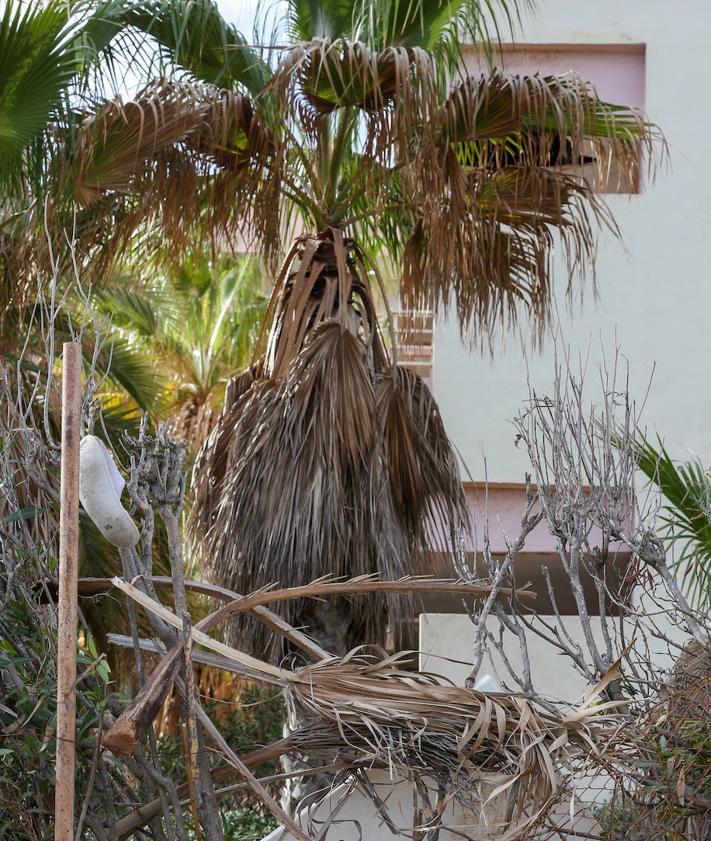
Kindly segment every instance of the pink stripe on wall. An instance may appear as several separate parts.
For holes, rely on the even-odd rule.
[[[491,484],[486,488],[469,484],[465,486],[465,493],[474,533],[474,540],[467,540],[465,547],[466,551],[482,550],[487,520],[489,525],[489,538],[492,551],[497,554],[505,554],[508,548],[507,541],[512,542],[520,534],[520,525],[525,503],[525,488],[517,485],[501,485]],[[556,554],[556,539],[548,530],[544,521],[528,535],[523,553],[541,555]],[[590,534],[590,545],[595,546],[601,541],[601,531],[594,526]],[[612,550],[622,554],[629,554],[628,550],[621,546],[614,546]]]
[[[645,48],[643,44],[602,44],[546,45],[525,44],[521,45],[503,45],[493,63],[506,73],[514,75],[530,75],[536,73],[543,75],[556,75],[573,72],[592,84],[602,99],[615,104],[644,109],[645,103]],[[479,54],[472,47],[465,56],[465,63],[470,73],[483,72],[484,65]]]

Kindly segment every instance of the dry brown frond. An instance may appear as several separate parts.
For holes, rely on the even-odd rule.
[[[601,764],[597,744],[619,723],[609,712],[616,704],[595,704],[595,693],[619,673],[619,660],[588,697],[583,706],[566,716],[540,710],[529,698],[514,693],[487,693],[443,684],[436,676],[402,669],[407,652],[387,657],[366,654],[359,648],[340,658],[332,657],[295,670],[277,668],[210,638],[196,627],[191,630],[193,642],[220,654],[234,671],[280,687],[298,720],[309,722],[302,733],[290,737],[307,745],[309,756],[353,768],[388,768],[395,777],[410,779],[419,775],[434,780],[449,798],[457,798],[469,813],[480,814],[487,806],[495,820],[494,836],[513,838],[546,811],[562,782],[562,772],[574,756],[582,754]],[[120,579],[113,579],[113,585],[179,631],[183,623],[173,612]],[[158,669],[171,660],[171,654],[165,656]]]
[[[239,417],[236,409],[239,399],[261,375],[263,362],[259,362],[230,380],[225,393],[224,409],[213,426],[210,434],[201,448],[196,461],[194,472],[196,479],[193,486],[195,519],[197,531],[206,534],[214,520],[226,475],[229,468],[230,447],[235,425]]]
[[[553,298],[551,262],[555,230],[570,267],[585,270],[594,256],[596,237],[590,213],[613,226],[605,205],[588,196],[572,176],[544,169],[537,174],[524,167],[508,167],[502,170],[472,168],[465,172],[450,154],[450,160],[461,176],[465,197],[459,205],[454,191],[447,193],[439,205],[425,208],[405,248],[401,292],[406,306],[444,311],[451,307],[455,312],[463,333],[487,337],[496,326],[515,322],[521,312],[528,312],[534,327],[541,329],[547,323]]]
[[[287,588],[322,575],[348,577],[378,573],[398,579],[413,568],[415,557],[433,547],[453,551],[454,534],[469,527],[456,461],[434,402],[422,380],[392,365],[381,337],[361,251],[334,231],[318,238],[304,237],[282,272],[277,286],[263,372],[222,415],[194,470],[196,539],[209,576],[224,586],[242,593],[272,583],[275,577]],[[385,625],[403,610],[398,599],[374,597],[350,611],[350,640],[381,641]],[[239,623],[240,634],[248,633],[253,651],[262,651],[269,642],[264,630]],[[289,606],[289,617],[296,617],[301,605]]]
[[[274,143],[248,97],[203,85],[159,79],[148,86],[132,101],[111,100],[84,121],[71,149],[66,148],[56,163],[61,174],[52,207],[56,225],[66,224],[65,196],[69,195],[85,208],[79,213],[92,222],[84,232],[80,218],[77,228],[80,256],[100,249],[101,255],[119,253],[141,231],[144,237],[159,230],[167,247],[180,254],[202,238],[220,239],[223,244],[257,238],[266,253],[277,249],[280,207],[279,155]]]
[[[556,236],[560,237],[564,256],[570,273],[592,267],[595,253],[596,225],[618,232],[607,206],[582,177],[582,164],[592,156],[603,173],[613,159],[634,176],[639,168],[641,143],[650,165],[655,161],[652,145],[656,135],[637,112],[604,104],[589,86],[576,77],[505,76],[498,74],[466,78],[453,88],[434,117],[422,114],[415,136],[409,128],[412,116],[405,115],[403,134],[411,142],[399,150],[403,201],[415,222],[405,248],[402,291],[408,306],[455,310],[463,333],[479,331],[483,339],[495,326],[515,320],[519,312],[529,312],[536,327],[544,326],[550,313],[552,268],[551,259]]]
[[[435,676],[401,670],[398,656],[383,659],[353,654],[346,658],[297,670],[289,678],[284,695],[300,719],[318,723],[322,731],[310,734],[308,755],[334,761],[347,758],[355,764],[387,768],[395,777],[410,779],[419,774],[432,780],[449,796],[456,798],[470,815],[479,815],[486,811],[493,820],[492,837],[514,838],[548,809],[561,784],[561,770],[576,753],[596,754],[595,741],[608,732],[611,719],[594,707],[567,718],[539,710],[527,697],[505,693],[487,693],[441,684]]]
[[[583,177],[583,163],[594,162],[601,173],[612,164],[633,181],[643,160],[653,170],[659,134],[635,111],[603,103],[590,86],[572,74],[559,77],[488,75],[450,78],[433,56],[418,48],[390,47],[380,50],[336,37],[295,44],[278,65],[266,89],[255,98],[205,85],[157,81],[130,103],[111,102],[87,120],[61,164],[64,182],[94,215],[83,244],[103,255],[118,253],[136,232],[159,232],[178,253],[201,236],[240,246],[247,242],[274,262],[284,232],[299,214],[320,230],[331,224],[349,233],[371,231],[373,242],[388,245],[397,260],[404,250],[403,294],[411,306],[455,309],[463,331],[485,335],[495,326],[529,309],[536,327],[544,326],[550,310],[552,251],[559,233],[570,272],[593,264],[597,224],[618,232],[604,203]],[[319,283],[316,273],[305,281]]]
[[[365,44],[338,38],[318,38],[294,46],[278,67],[269,85],[289,108],[298,107],[298,100],[306,101],[316,114],[328,114],[340,107],[356,107],[372,114],[410,99],[416,90],[426,80],[433,84],[436,77],[435,61],[419,48],[388,47],[376,51]]]
[[[197,129],[210,111],[211,103],[199,89],[166,81],[159,81],[149,86],[133,101],[124,104],[119,98],[109,102],[96,114],[87,117],[77,137],[76,146],[70,161],[65,162],[65,179],[73,181],[76,199],[83,205],[90,205],[111,192],[124,192],[140,178],[141,168],[148,169],[158,154]]]

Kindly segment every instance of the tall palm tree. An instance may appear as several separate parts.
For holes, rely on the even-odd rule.
[[[286,0],[276,36],[256,47],[224,20],[211,0],[146,0],[103,16],[118,32],[127,24],[151,37],[162,71],[132,101],[112,100],[87,117],[54,166],[57,178],[53,209],[69,199],[92,221],[84,240],[88,267],[137,240],[145,247],[156,233],[178,253],[201,238],[253,249],[272,264],[283,257],[251,366],[231,384],[225,410],[196,464],[196,531],[209,572],[233,589],[246,590],[277,580],[290,585],[322,574],[406,573],[418,555],[432,548],[452,552],[468,523],[457,465],[433,398],[421,379],[398,366],[395,336],[384,340],[376,314],[378,296],[385,298],[377,264],[385,254],[398,269],[404,306],[455,312],[463,333],[481,340],[491,328],[526,313],[536,329],[546,324],[551,302],[551,251],[559,243],[572,271],[593,261],[596,224],[616,228],[605,204],[569,167],[593,154],[603,169],[614,158],[623,169],[638,167],[640,144],[650,152],[654,132],[635,111],[602,102],[588,84],[575,77],[508,76],[496,70],[468,76],[461,50],[463,38],[488,51],[492,3],[480,0]],[[311,625],[332,625],[344,646],[363,639],[378,640],[393,611],[371,599],[362,609],[307,617]],[[256,648],[267,643],[255,627],[249,637]],[[515,16],[515,4],[500,3],[503,14]]]

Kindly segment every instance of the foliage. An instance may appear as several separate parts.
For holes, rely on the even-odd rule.
[[[204,709],[219,726],[222,734],[233,749],[240,755],[259,746],[269,744],[281,738],[285,716],[283,698],[280,694],[248,682],[239,681],[228,675],[210,670],[211,694],[215,695],[215,688],[221,698],[204,701]],[[178,732],[161,736],[157,742],[162,767],[176,779],[183,779],[185,775],[185,760],[182,737]],[[227,812],[233,811],[247,822],[250,809],[257,823],[263,808],[248,789],[238,789],[233,795],[224,795],[221,800]],[[260,777],[280,772],[278,762],[271,761],[255,767],[255,774]],[[219,757],[215,755],[213,765],[219,764]]]
[[[57,465],[50,448],[32,425],[31,411],[22,419],[18,412],[18,397],[4,367],[0,367],[0,484],[3,490],[0,500],[0,646],[0,796],[3,806],[0,818],[0,835],[10,841],[44,838],[52,833],[53,778],[56,743],[54,734],[56,705],[56,608],[48,582],[57,565],[57,532],[55,495],[58,484]],[[77,739],[77,797],[82,798],[90,786],[88,782],[95,754],[96,734],[111,702],[110,668],[86,628],[78,652]],[[96,808],[102,797],[95,791],[91,804]]]
[[[0,707],[0,795],[3,805],[0,821],[0,837],[13,841],[43,837],[50,831],[54,789],[53,780],[55,750],[54,725],[56,710],[56,679],[55,664],[56,638],[51,624],[48,607],[39,603],[26,589],[29,580],[26,576],[23,584],[16,587],[5,605],[0,636],[0,673],[6,676],[2,679],[2,703]],[[109,669],[105,660],[100,658],[90,637],[87,650],[79,649],[77,667],[80,683],[77,710],[77,729],[78,797],[84,793],[91,765],[96,728],[107,708]]]
[[[261,270],[257,262],[246,256],[235,258],[220,254],[214,258],[195,250],[178,266],[166,266],[151,272],[138,284],[123,276],[114,279],[95,295],[96,309],[111,319],[114,348],[125,348],[126,354],[112,365],[113,379],[124,373],[127,360],[148,361],[154,381],[148,398],[137,401],[140,407],[150,409],[154,421],[170,421],[172,433],[198,447],[211,428],[213,410],[223,403],[225,386],[234,372],[245,366],[249,361],[266,304]]]
[[[636,751],[629,759],[632,769],[629,786],[616,791],[609,805],[598,810],[598,818],[603,829],[603,838],[613,841],[639,841],[651,837],[666,841],[686,841],[697,838],[708,838],[709,826],[708,812],[711,799],[711,779],[708,772],[711,753],[711,695],[709,691],[710,653],[692,642],[682,653],[672,673],[671,679],[654,707],[636,722]]]
[[[104,44],[100,30],[101,15],[110,7],[104,4],[93,6],[82,1],[71,8],[56,0],[45,3],[24,3],[19,0],[7,0],[0,21],[0,184],[4,195],[24,195],[30,182],[43,172],[42,149],[45,143],[55,144],[50,129],[58,120],[67,119],[68,95],[72,85]]]
[[[667,501],[662,519],[665,540],[671,550],[676,550],[674,561],[700,609],[708,609],[711,605],[711,476],[698,458],[685,462],[673,460],[660,439],[656,448],[647,438],[640,434],[637,439],[638,465],[650,481],[656,485]]]
[[[253,809],[245,808],[237,808],[235,809],[227,809],[221,812],[224,837],[225,841],[260,841],[279,825],[270,814],[262,814]],[[190,841],[198,841],[198,837],[188,824],[187,830]]]
[[[512,27],[520,4],[474,0],[418,0],[414,3],[328,0],[286,3],[284,17],[260,16],[264,47],[255,47],[223,19],[213,0],[117,0],[99,8],[92,58],[104,57],[103,72],[81,73],[82,119],[47,115],[55,141],[47,147],[44,182],[32,182],[32,213],[12,250],[23,273],[46,262],[48,241],[60,266],[78,265],[83,280],[105,281],[116,255],[142,266],[158,251],[166,251],[179,264],[208,242],[214,250],[249,248],[273,265],[286,251],[284,239],[302,233],[289,251],[260,327],[262,359],[230,392],[227,408],[196,474],[207,490],[198,496],[196,536],[214,576],[249,590],[285,574],[306,581],[323,572],[404,574],[427,543],[428,523],[438,522],[438,548],[450,553],[467,520],[455,459],[430,393],[417,377],[397,372],[396,343],[381,338],[375,300],[385,292],[377,266],[388,258],[397,268],[404,306],[455,312],[463,332],[480,340],[526,311],[539,329],[547,322],[552,297],[550,252],[557,237],[572,271],[593,258],[596,223],[617,230],[602,200],[574,170],[592,152],[603,170],[613,158],[627,171],[638,167],[640,144],[653,166],[655,131],[639,113],[601,101],[587,83],[575,77],[509,76],[495,68],[473,73],[464,60],[464,38],[494,60],[491,42],[499,37],[499,20]],[[156,350],[183,372],[167,402],[181,413],[182,434],[201,441],[210,426],[199,407],[212,404],[226,374],[174,331],[157,330]],[[130,102],[104,95],[118,61],[128,61],[144,86]],[[389,607],[376,601],[362,623],[352,618],[350,642],[382,638]],[[148,305],[126,289],[109,293],[117,316],[131,312],[134,344]],[[123,353],[122,385],[131,388],[130,354]],[[180,285],[170,281],[171,296],[180,299]],[[252,442],[243,458],[238,442]]]
[[[212,675],[220,685],[222,679],[231,690],[232,698],[207,699],[203,707],[214,720],[219,721],[221,731],[236,752],[244,752],[263,744],[267,744],[281,737],[284,717],[284,707],[281,695],[261,688],[257,685],[247,682],[241,683],[220,672]],[[166,762],[165,769],[182,776],[185,770],[181,736],[175,734],[161,736],[158,742],[159,749]],[[271,767],[262,769],[267,773]]]
[[[55,164],[57,152],[70,150],[87,109],[96,106],[95,95],[113,73],[109,44],[117,34],[116,26],[124,6],[123,0],[80,0],[70,5],[58,0],[44,2],[6,1],[0,11],[0,312],[4,316],[9,305],[31,305],[36,286],[34,273],[40,261],[44,267],[59,255],[65,268],[72,266],[65,236],[61,235],[48,247],[43,232],[47,193],[61,189]],[[59,224],[66,233],[73,228],[86,231],[87,219],[76,216],[70,202],[62,205],[68,212]],[[100,65],[104,74],[96,75]]]
[[[53,823],[56,687],[56,605],[52,574],[56,574],[58,541],[56,497],[58,466],[56,456],[41,432],[41,413],[23,412],[25,392],[17,393],[11,370],[2,365],[0,384],[0,485],[3,490],[0,500],[0,623],[0,795],[3,805],[0,821],[0,836],[9,841],[30,841],[51,836]],[[155,797],[155,787],[146,776],[146,757],[151,755],[150,743],[145,743],[143,759],[113,757],[109,760],[97,747],[102,731],[119,713],[127,700],[116,693],[115,675],[100,644],[84,621],[87,604],[83,599],[77,643],[77,820],[82,819],[84,831],[101,838],[117,812],[131,811],[131,802]],[[231,739],[240,747],[281,735],[282,706],[280,698],[266,698],[251,686],[243,690],[244,707],[222,716]],[[249,808],[249,803],[236,796],[224,818],[226,830],[234,838],[269,827],[269,820]],[[184,780],[183,762],[171,764],[168,750],[155,765],[175,787]],[[112,631],[121,630],[115,615],[108,612],[106,602],[96,615],[107,617]],[[39,369],[38,389],[30,391],[35,400],[49,385]],[[205,689],[217,697],[219,688],[205,682]],[[216,717],[228,705],[215,703]]]
[[[600,101],[588,85],[575,77],[508,76],[497,71],[472,76],[462,57],[461,39],[468,37],[484,49],[497,31],[493,4],[467,0],[377,4],[366,1],[286,4],[286,25],[278,26],[268,50],[247,47],[246,38],[224,21],[212,0],[170,0],[111,9],[104,18],[120,32],[129,23],[159,45],[159,64],[143,68],[148,85],[132,102],[108,101],[84,122],[60,162],[63,174],[61,199],[77,200],[91,219],[89,251],[100,241],[102,259],[140,232],[142,254],[150,241],[171,242],[178,253],[202,237],[237,245],[246,242],[269,258],[284,252],[282,237],[298,222],[306,232],[335,227],[358,240],[374,255],[382,251],[402,264],[402,292],[411,307],[453,308],[464,330],[487,330],[525,309],[543,324],[550,306],[550,250],[557,230],[571,267],[581,267],[594,253],[593,219],[615,228],[605,206],[586,183],[565,170],[581,162],[591,143],[601,169],[614,157],[627,169],[637,168],[639,143],[650,144],[654,133],[638,113]],[[516,4],[497,3],[498,11],[514,15]]]

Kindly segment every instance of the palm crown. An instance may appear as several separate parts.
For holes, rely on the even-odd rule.
[[[112,102],[86,121],[65,164],[65,179],[86,209],[101,206],[114,238],[123,241],[126,230],[158,218],[171,239],[181,245],[199,232],[239,239],[273,258],[281,254],[290,223],[315,234],[332,227],[357,240],[372,254],[385,251],[401,268],[401,292],[408,305],[439,308],[453,303],[463,329],[489,327],[525,306],[539,322],[548,314],[552,231],[560,232],[570,265],[582,266],[592,257],[595,220],[613,224],[604,206],[584,183],[560,164],[579,161],[591,146],[602,168],[614,157],[630,168],[639,165],[639,145],[653,136],[638,113],[601,102],[586,83],[574,77],[509,77],[497,72],[468,76],[462,58],[459,38],[486,39],[490,4],[469,0],[287,2],[285,23],[276,34],[274,48],[258,50],[224,20],[210,0],[189,3],[170,0],[115,8],[106,18],[141,28],[158,42],[165,58],[186,72],[170,81],[155,80],[131,103]]]

